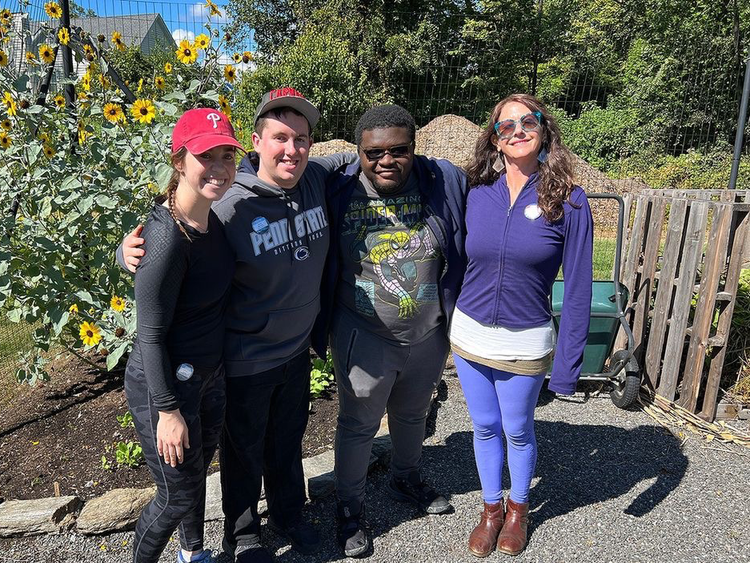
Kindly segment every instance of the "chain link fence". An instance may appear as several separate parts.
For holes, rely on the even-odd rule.
[[[411,111],[418,123],[417,152],[465,165],[472,157],[474,143],[497,101],[513,92],[531,92],[542,98],[556,114],[566,143],[576,154],[577,181],[589,191],[624,194],[647,187],[725,188],[728,180],[747,50],[742,41],[748,25],[740,16],[749,10],[746,0],[734,4],[735,12],[702,19],[698,31],[690,32],[681,11],[693,3],[677,3],[659,28],[652,14],[631,12],[627,22],[618,21],[618,15],[592,14],[586,26],[561,9],[561,2],[438,2],[421,12],[367,12],[344,15],[321,8],[304,19],[284,21],[286,2],[279,2],[276,27],[261,19],[257,30],[246,22],[246,5],[275,5],[267,2],[216,2],[219,9],[206,28],[211,3],[182,1],[156,2],[111,0],[71,1],[71,25],[111,42],[113,32],[121,33],[123,42],[143,56],[118,59],[123,77],[131,81],[162,53],[173,53],[182,40],[194,41],[199,34],[217,30],[227,64],[237,64],[234,118],[249,126],[261,91],[280,86],[296,87],[320,107],[323,118],[315,133],[318,153],[352,147],[354,125],[362,112],[375,103],[399,103]],[[0,0],[0,8],[12,11],[14,29],[20,38],[10,45],[10,63],[20,69],[24,55],[49,40],[40,22],[50,21],[43,1]],[[0,386],[12,380],[16,354],[31,345],[30,329],[0,319]],[[612,240],[617,213],[612,205],[594,203],[598,238]],[[738,187],[749,187],[750,160],[743,160]],[[79,53],[73,69],[80,76],[87,68]],[[251,53],[252,61],[238,63],[235,54]],[[742,159],[750,159],[750,148],[746,140]],[[657,34],[658,40],[648,40],[649,33]]]

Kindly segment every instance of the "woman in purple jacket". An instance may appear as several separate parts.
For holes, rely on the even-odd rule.
[[[469,537],[469,550],[480,558],[495,549],[515,556],[526,547],[529,490],[536,463],[537,448],[534,430],[534,410],[545,375],[552,366],[549,389],[568,396],[574,392],[580,372],[589,323],[592,274],[592,216],[584,191],[573,184],[572,155],[562,143],[556,121],[541,102],[532,96],[517,94],[500,101],[493,110],[489,124],[477,142],[474,158],[467,171],[470,187],[466,213],[468,266],[452,322],[450,337],[456,365],[474,428],[474,446],[484,503],[480,522]],[[555,337],[549,301],[552,284],[562,264],[565,288],[559,336]],[[511,487],[506,509],[503,504],[501,476],[504,460],[502,433],[506,438]]]

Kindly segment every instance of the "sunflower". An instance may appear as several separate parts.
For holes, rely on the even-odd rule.
[[[55,156],[56,152],[52,146],[48,145],[44,145],[43,149],[45,156],[49,159],[51,159]]]
[[[172,64],[168,62],[164,64],[164,70],[166,74],[171,74],[173,69]]]
[[[5,24],[10,24],[11,14],[10,10],[6,8],[7,9],[0,10],[0,21]]]
[[[91,87],[91,78],[89,74],[83,74],[85,75],[81,77],[80,83],[82,87],[86,92],[90,91]]]
[[[101,336],[99,328],[93,323],[83,322],[80,328],[79,334],[85,346],[94,346],[98,344],[101,340]]]
[[[44,63],[50,64],[54,62],[55,58],[55,52],[53,48],[48,45],[44,44],[39,47],[38,53],[39,51],[39,56]]]
[[[122,35],[119,31],[114,31],[111,37],[112,42],[119,51],[125,51],[127,48],[125,44],[122,39]]]
[[[12,128],[12,124],[10,120],[6,118],[1,121],[0,122],[0,128],[1,128],[5,131],[10,131]]]
[[[3,96],[2,101],[6,108],[7,113],[11,116],[15,116],[17,113],[17,109],[16,104],[10,92],[6,91]]]
[[[79,145],[84,145],[89,135],[89,134],[86,130],[84,124],[81,122],[79,122],[77,127],[78,139]]]
[[[233,59],[236,64],[239,64],[242,60],[242,55],[239,53],[234,53],[233,55]]]
[[[87,43],[83,45],[84,52],[87,56],[88,55],[94,56],[96,54],[92,45],[88,43]]]
[[[6,53],[2,50],[0,50],[0,67],[4,67],[8,65],[8,57]]]
[[[63,45],[68,45],[70,39],[70,35],[69,30],[65,27],[63,27],[59,29],[58,34],[59,43]]]
[[[73,303],[69,308],[69,313],[73,314],[77,314],[79,310],[77,304]]]
[[[38,139],[44,143],[48,143],[50,142],[50,138],[48,133],[44,132],[40,132],[38,135]]]
[[[182,40],[176,53],[178,60],[184,64],[191,64],[195,62],[197,58],[198,53],[193,47],[188,40]]]
[[[244,51],[242,57],[242,62],[246,64],[253,60],[253,56],[251,52],[249,51]]]
[[[48,16],[52,19],[58,19],[62,16],[62,11],[59,5],[56,2],[52,1],[44,4],[44,9]]]
[[[210,40],[207,35],[202,33],[195,38],[194,46],[197,51],[205,50],[210,44]]]
[[[219,95],[218,102],[221,110],[227,117],[231,118],[231,107],[229,102],[224,95]]]
[[[103,109],[104,117],[112,123],[116,123],[119,121],[124,121],[124,114],[122,109],[120,105],[115,103],[106,103]]]
[[[55,106],[59,109],[63,108],[65,105],[65,99],[62,95],[58,94],[59,95],[55,96],[54,101]]]
[[[117,296],[112,296],[110,303],[111,307],[114,311],[119,312],[123,311],[126,305],[126,301],[122,298]]]
[[[12,142],[11,137],[4,131],[0,133],[0,147],[4,150],[8,149],[11,146]]]
[[[152,101],[145,99],[137,99],[134,103],[131,109],[131,114],[135,120],[142,124],[150,124],[156,116],[156,109]]]
[[[209,16],[217,16],[221,17],[222,13],[219,9],[217,5],[211,0],[206,0],[206,5],[209,9]]]
[[[236,75],[235,68],[231,65],[226,65],[224,69],[224,76],[227,81],[231,83],[235,82]]]
[[[166,87],[166,81],[164,77],[160,76],[156,76],[154,80],[154,83],[156,87],[160,90],[164,90]]]
[[[26,52],[25,57],[27,64],[32,65],[34,65],[38,63],[36,56],[33,52]]]
[[[103,89],[107,90],[111,86],[111,82],[108,77],[102,74],[100,74],[99,76],[98,74],[98,79]]]

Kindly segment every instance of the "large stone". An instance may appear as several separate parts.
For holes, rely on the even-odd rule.
[[[303,466],[308,495],[310,499],[316,499],[326,496],[334,491],[335,483],[333,470],[334,464],[334,450],[329,450],[322,453],[303,460]]]
[[[223,519],[222,498],[220,476],[220,472],[215,472],[207,477],[206,482],[206,491],[205,514],[204,518],[206,521]]]
[[[74,496],[66,496],[64,497],[54,497],[30,500],[11,500],[0,504],[0,537],[22,536],[64,532],[71,526],[75,519],[75,512],[79,509],[81,502],[79,498]]]
[[[97,498],[88,501],[81,512],[76,523],[76,527],[79,533],[90,535],[101,534],[132,529],[142,510],[155,495],[155,487],[143,489],[128,488],[112,490]]]

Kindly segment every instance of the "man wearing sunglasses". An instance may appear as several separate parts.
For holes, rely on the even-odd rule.
[[[388,494],[398,501],[409,502],[428,514],[442,514],[452,509],[448,501],[425,482],[420,472],[422,445],[431,397],[440,380],[449,348],[447,328],[465,268],[464,242],[464,214],[467,185],[463,172],[447,161],[414,156],[415,120],[404,108],[392,105],[374,107],[360,118],[355,133],[360,162],[343,167],[329,178],[327,195],[331,240],[321,292],[321,310],[312,339],[317,352],[324,355],[329,335],[337,379],[339,410],[335,449],[335,463],[339,544],[347,556],[363,555],[371,545],[362,521],[366,477],[372,443],[386,408],[393,447]]]

